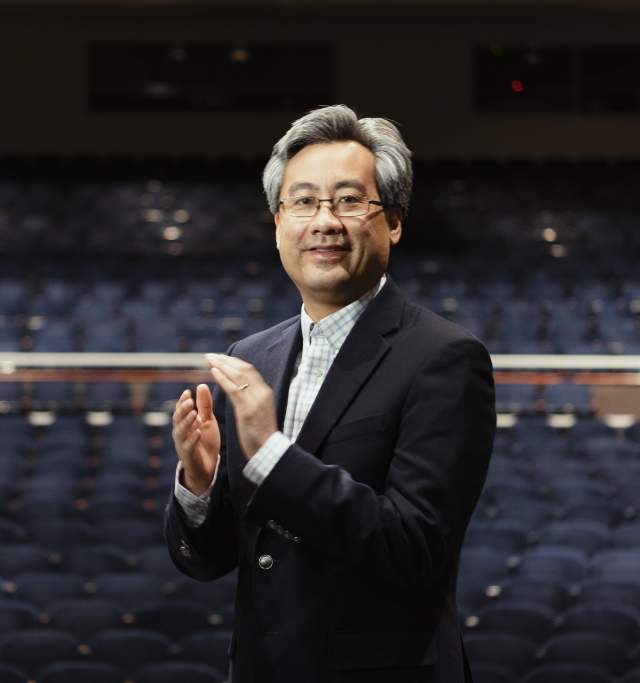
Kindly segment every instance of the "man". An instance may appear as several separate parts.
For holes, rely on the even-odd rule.
[[[275,146],[262,178],[275,223],[276,245],[285,270],[302,295],[302,314],[232,345],[227,355],[208,355],[216,391],[214,403],[206,384],[197,387],[197,408],[187,391],[180,397],[173,418],[173,436],[179,460],[175,489],[166,511],[165,534],[175,566],[195,579],[210,580],[238,568],[235,626],[230,650],[233,683],[453,683],[470,680],[461,642],[454,596],[461,540],[485,479],[495,427],[494,396],[490,358],[481,343],[462,328],[408,302],[386,272],[391,247],[398,243],[408,206],[412,178],[410,154],[394,125],[383,119],[358,119],[352,110],[342,105],[317,109],[297,120]]]

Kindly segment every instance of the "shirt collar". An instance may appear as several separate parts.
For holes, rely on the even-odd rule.
[[[303,304],[301,308],[301,327],[303,339],[303,350],[307,349],[313,337],[324,336],[334,350],[338,351],[358,319],[372,299],[380,292],[387,280],[384,273],[379,282],[358,299],[322,319],[316,324],[306,312]]]

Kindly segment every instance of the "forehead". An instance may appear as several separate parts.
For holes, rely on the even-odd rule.
[[[286,194],[293,183],[306,183],[317,186],[319,190],[329,191],[338,183],[348,180],[356,180],[368,190],[375,190],[375,159],[371,151],[356,141],[340,141],[336,142],[312,144],[305,147],[292,157],[286,165],[283,181],[283,194]]]

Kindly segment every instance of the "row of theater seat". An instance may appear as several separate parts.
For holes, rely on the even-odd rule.
[[[184,651],[174,647],[203,632],[224,641],[233,625],[233,576],[213,583],[200,583],[181,576],[173,566],[161,541],[162,509],[170,494],[175,470],[170,421],[149,420],[147,415],[114,415],[97,425],[92,415],[50,415],[45,424],[27,414],[0,414],[0,486],[6,495],[0,523],[2,594],[0,598],[0,633],[3,620],[11,632],[37,638],[45,633],[65,633],[89,647],[99,635],[111,632],[133,638],[142,631],[172,642],[173,663],[185,660]],[[636,507],[640,451],[640,432],[636,424],[622,430],[583,416],[571,428],[553,428],[544,416],[521,416],[511,428],[499,428],[487,484],[467,534],[460,565],[459,600],[472,663],[480,682],[523,680],[555,662],[587,665],[608,671],[595,680],[621,680],[640,664],[632,655],[609,667],[609,657],[619,655],[620,649],[592,648],[586,660],[569,646],[596,632],[606,646],[606,635],[627,633],[631,646],[639,621],[632,607],[640,603],[638,525]],[[513,638],[514,660],[499,654],[503,635]],[[125,670],[114,660],[105,661],[124,676],[136,676],[135,666]],[[83,663],[100,660],[83,647]],[[589,617],[595,609],[603,615],[600,621]],[[595,652],[605,653],[595,662]]]
[[[278,264],[265,265],[260,279],[246,283],[241,276],[227,277],[218,273],[214,262],[207,282],[191,282],[179,269],[166,271],[162,283],[138,281],[143,293],[134,293],[123,283],[104,284],[109,295],[91,280],[42,278],[38,291],[20,279],[0,279],[0,351],[70,352],[75,351],[108,352],[201,352],[225,349],[232,341],[269,326],[299,312],[299,294],[285,279]],[[528,291],[518,292],[512,278],[516,277],[496,264],[489,284],[472,290],[461,280],[421,273],[418,265],[399,256],[389,270],[411,299],[466,327],[483,339],[493,353],[640,353],[640,288],[631,272],[616,291],[606,279],[583,282],[569,298],[555,288],[551,272]]]
[[[2,381],[0,385],[0,404],[10,409],[70,411],[75,410],[127,410],[134,406],[148,410],[164,410],[174,404],[176,399],[184,389],[184,385],[171,382],[151,382],[142,393],[139,387],[134,390],[125,382],[108,381],[104,382],[64,382],[42,381],[30,383]],[[496,387],[496,406],[498,411],[518,413],[539,411],[552,412],[568,412],[580,414],[589,414],[594,406],[589,386],[567,383],[539,386],[519,384],[501,384]]]
[[[53,664],[47,665],[37,670],[34,675],[28,675],[27,669],[9,664],[0,664],[0,679],[4,683],[186,683],[226,683],[227,678],[216,668],[197,662],[184,661],[155,663],[138,669],[130,675],[109,663],[97,661],[76,661],[72,659],[63,659]],[[29,662],[30,644],[18,641],[9,644],[17,654],[14,658],[21,662],[24,658]],[[41,641],[38,634],[34,634],[36,641],[36,648],[40,649]],[[25,651],[21,649],[26,644]]]

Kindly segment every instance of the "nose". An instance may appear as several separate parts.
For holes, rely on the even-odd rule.
[[[332,212],[330,202],[321,202],[317,211],[311,220],[310,229],[312,233],[320,233],[333,234],[337,232],[341,232],[344,228],[343,224],[337,216]]]

